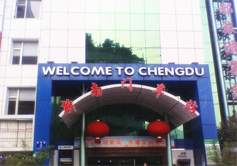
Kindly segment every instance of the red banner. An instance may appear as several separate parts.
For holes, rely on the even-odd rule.
[[[157,142],[155,137],[149,136],[107,136],[109,137],[105,137],[101,138],[101,142],[102,143],[98,144],[95,143],[95,139],[91,137],[87,137],[86,140],[86,147],[89,148],[131,148],[142,148],[147,147],[145,148],[154,147],[166,147],[166,141],[163,137],[162,142]],[[74,148],[80,148],[80,137],[75,137],[74,140]],[[171,136],[171,146],[174,147],[174,140]]]

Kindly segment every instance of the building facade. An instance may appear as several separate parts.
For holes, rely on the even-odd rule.
[[[141,165],[146,162],[150,165],[169,165],[173,164],[208,165],[213,164],[210,150],[213,142],[218,144],[217,127],[222,118],[219,104],[213,59],[214,52],[212,47],[213,39],[209,32],[210,28],[210,18],[208,22],[209,4],[215,4],[213,10],[220,9],[222,1],[182,0],[6,0],[0,0],[0,95],[0,152],[3,157],[16,152],[25,151],[22,145],[23,141],[31,151],[36,152],[43,147],[54,145],[49,165]],[[88,137],[85,131],[88,124],[98,118],[109,125],[110,130],[109,135],[102,138],[100,144],[94,143],[94,138]],[[155,138],[147,132],[147,125],[157,119],[168,122],[172,130],[168,136],[164,136],[162,142],[156,142]],[[61,104],[68,100],[72,102],[71,108],[76,108],[66,112]],[[100,96],[93,94],[93,82],[102,90]],[[194,110],[185,109],[189,101]],[[158,92],[160,84],[164,84],[164,88]],[[195,101],[197,107],[192,106]],[[228,112],[230,116],[235,112]]]

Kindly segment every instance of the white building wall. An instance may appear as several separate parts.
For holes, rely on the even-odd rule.
[[[16,11],[16,0],[0,0],[0,31],[2,31],[2,37],[0,57],[0,120],[22,118],[25,116],[6,116],[7,106],[7,89],[10,87],[36,87],[37,81],[37,65],[11,65],[12,49],[12,41],[17,40],[39,40],[38,63],[46,63],[53,60],[56,63],[70,63],[72,62],[85,63],[85,43],[86,25],[96,23],[86,19],[85,8],[86,0],[42,0],[40,17],[32,19],[19,19],[14,18]],[[200,8],[199,0],[160,0],[158,6],[160,14],[159,16],[161,51],[162,63],[174,62],[177,64],[188,64],[195,62],[204,63],[203,43],[202,34]],[[104,4],[105,9],[110,10],[109,4]],[[27,118],[32,120],[33,116]],[[98,8],[102,5],[97,4]]]
[[[85,4],[84,0],[80,1],[72,0],[53,0],[49,1],[43,1],[42,11],[42,22],[41,37],[40,56],[39,63],[44,63],[48,61],[53,61],[56,63],[70,63],[72,62],[85,63],[85,15],[80,8]]]
[[[23,133],[26,133],[27,137],[26,141],[30,149],[32,148],[33,134],[33,129],[32,131],[34,115],[7,115],[8,101],[8,88],[13,88],[36,87],[37,77],[37,65],[11,65],[12,51],[12,44],[14,40],[40,40],[41,24],[41,19],[18,19],[14,18],[16,9],[16,0],[7,0],[7,1],[0,0],[0,7],[3,1],[4,1],[3,8],[4,8],[2,26],[2,40],[0,58],[0,106],[1,136],[0,141],[6,141],[0,145],[0,151],[17,151],[22,150],[21,140],[20,139],[16,141],[16,146],[13,139],[15,134],[20,138],[24,137]],[[29,132],[29,127],[21,128],[20,124],[25,124],[32,126]],[[19,122],[19,126],[17,126],[17,119]],[[23,122],[27,119],[26,123]]]
[[[199,0],[160,0],[159,3],[160,21],[161,49],[162,63],[174,62],[177,64],[189,64],[195,62],[204,63],[203,43],[202,34],[202,30]]]
[[[4,15],[5,6],[5,2],[4,0],[0,0],[0,34],[1,32],[0,37],[0,48],[1,50],[2,36],[3,23]],[[3,89],[4,80],[1,76],[2,75],[3,75],[4,70],[1,70],[2,68],[0,64],[0,111],[0,115],[2,115],[1,108],[3,102],[4,94],[3,96],[4,92],[4,87]],[[1,51],[0,54],[0,63],[1,65],[2,64],[1,62],[2,56]]]
[[[29,41],[33,40],[39,42],[38,59],[38,63],[46,63],[49,61],[53,61],[56,63],[70,63],[72,62],[85,63],[85,13],[80,13],[83,11],[79,9],[85,1],[69,0],[42,0],[40,11],[40,18],[31,18],[27,19],[21,18],[15,18],[17,0],[0,0],[0,30],[2,33],[2,37],[0,59],[0,119],[3,129],[8,125],[4,125],[4,122],[9,125],[9,121],[19,119],[34,120],[34,116],[14,115],[7,115],[8,101],[8,88],[13,88],[36,87],[37,81],[38,65],[11,65],[12,57],[12,51],[13,41]],[[0,151],[18,150],[22,150],[22,148],[16,147],[12,148],[6,147],[1,143]],[[0,141],[7,140],[4,138],[11,138],[13,133],[9,133],[9,135],[5,135]],[[31,132],[32,136],[33,139],[33,132]],[[32,142],[31,147],[32,149]]]

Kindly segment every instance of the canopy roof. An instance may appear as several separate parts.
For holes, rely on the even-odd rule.
[[[121,88],[121,84],[113,84],[111,85],[103,86],[102,89],[103,95],[98,97],[93,97],[90,91],[84,94],[73,101],[74,106],[75,106],[77,111],[72,111],[69,113],[64,114],[64,111],[61,112],[59,116],[62,118],[67,127],[71,127],[79,118],[82,113],[85,112],[87,113],[100,107],[116,104],[134,104],[142,106],[147,108],[160,114],[160,115],[164,115],[164,113],[168,114],[170,123],[172,123],[174,127],[178,127],[178,126],[187,122],[199,116],[199,114],[197,111],[192,114],[183,108],[186,103],[182,100],[171,94],[164,91],[164,95],[160,95],[157,99],[156,97],[157,93],[151,92],[157,88],[136,84],[132,84],[133,90],[129,91],[125,83],[125,88]]]

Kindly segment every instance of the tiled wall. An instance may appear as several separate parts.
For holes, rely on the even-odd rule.
[[[177,64],[189,64],[195,62],[204,63],[203,43],[202,36],[202,29],[201,22],[200,7],[199,0],[160,0],[159,3],[160,18],[161,42],[161,47],[162,63],[174,62]]]
[[[6,113],[7,105],[7,87],[36,87],[37,81],[37,65],[11,65],[12,45],[13,40],[39,40],[39,46],[38,63],[47,63],[47,61],[53,61],[56,63],[71,63],[72,61],[80,63],[85,63],[85,44],[86,22],[85,10],[86,0],[42,0],[40,17],[32,19],[18,19],[14,18],[16,9],[16,0],[0,0],[0,30],[2,33],[2,37],[0,57],[0,115],[4,115]],[[161,57],[162,63],[174,62],[177,64],[188,64],[195,62],[204,63],[203,43],[201,21],[200,7],[199,0],[159,0],[159,16],[161,52]],[[103,4],[104,0],[98,1],[97,6],[104,7],[109,11],[109,4],[100,5],[99,2]],[[146,0],[152,3],[157,0]],[[120,0],[126,4],[127,0]],[[96,22],[91,22],[89,23],[93,24]]]
[[[31,40],[29,39],[39,40],[39,48],[38,63],[45,63],[48,61],[53,61],[56,63],[69,63],[73,61],[84,63],[85,59],[85,0],[42,0],[41,13],[40,18],[34,19],[15,19],[14,17],[16,9],[16,0],[0,0],[0,22],[2,26],[2,38],[0,64],[0,94],[6,94],[6,87],[13,86],[36,86],[37,69],[37,65],[19,66],[10,64],[11,56],[12,40]],[[188,64],[195,62],[203,63],[203,46],[200,9],[199,0],[160,0],[159,3],[160,21],[161,49],[162,63],[175,62],[175,63]],[[5,109],[5,102],[3,102],[4,95],[0,95],[0,113],[2,114]]]
[[[85,63],[85,19],[84,14],[81,13],[82,7],[84,1],[78,1],[72,0],[68,1],[62,0],[53,0],[49,1],[43,1],[42,8],[42,20],[41,39],[40,58],[39,63],[43,63],[49,61],[53,61],[56,63],[70,63],[74,61],[81,63]]]

